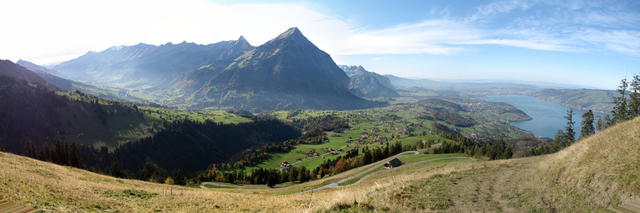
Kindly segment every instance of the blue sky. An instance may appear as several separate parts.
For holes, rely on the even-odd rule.
[[[341,56],[339,61],[354,64],[364,64],[371,70],[400,74],[405,76],[450,79],[489,79],[539,81],[573,84],[602,88],[614,88],[620,79],[640,73],[640,1],[442,1],[414,1],[398,3],[393,1],[331,1],[317,7],[334,13],[339,17],[367,29],[385,29],[404,24],[418,23],[431,20],[446,20],[456,24],[467,25],[480,34],[478,39],[495,41],[461,42],[442,41],[441,46],[461,48],[451,53],[434,54],[427,51],[414,54],[361,54]],[[428,30],[416,27],[415,31]],[[447,24],[442,24],[441,28],[447,28]]]
[[[0,36],[0,58],[25,59],[44,64],[68,60],[90,51],[99,51],[115,45],[131,45],[139,43],[159,44],[186,41],[204,44],[234,39],[243,34],[252,45],[260,45],[291,26],[297,26],[316,45],[330,54],[338,64],[362,65],[370,71],[407,77],[441,79],[486,79],[554,82],[599,88],[614,89],[620,79],[640,73],[640,1],[534,0],[500,0],[462,1],[458,0],[406,1],[353,0],[349,1],[278,1],[144,0],[132,1],[122,0],[100,1],[65,0],[18,0],[1,2],[0,6],[12,9],[0,14],[0,18],[12,33]]]

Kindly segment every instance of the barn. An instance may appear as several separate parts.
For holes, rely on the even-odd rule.
[[[388,168],[394,168],[399,166],[403,164],[402,163],[398,158],[394,158],[383,165]]]

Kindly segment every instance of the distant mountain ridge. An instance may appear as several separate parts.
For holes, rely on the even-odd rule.
[[[329,55],[319,49],[304,36],[297,28],[291,28],[275,38],[235,59],[232,63],[223,70],[217,69],[212,66],[205,69],[211,79],[195,91],[191,100],[206,98],[224,106],[238,106],[247,105],[246,109],[253,110],[252,108],[271,109],[297,109],[301,108],[322,109],[349,109],[373,105],[349,92],[348,87],[349,78],[333,61]]]
[[[475,98],[488,96],[501,95],[526,95],[558,103],[571,108],[582,110],[592,110],[601,115],[609,113],[613,106],[612,100],[618,93],[614,90],[591,89],[577,88],[563,88],[565,89],[550,88],[522,83],[514,82],[516,83],[500,81],[496,82],[488,81],[439,81],[427,79],[414,79],[398,77],[393,75],[386,75],[394,86],[400,90],[402,94],[414,95],[429,94],[433,96],[454,96],[471,97]]]
[[[129,89],[135,96],[146,97],[155,102],[172,106],[198,109],[203,108],[232,108],[253,111],[291,109],[352,109],[377,106],[383,103],[367,101],[353,94],[349,89],[350,79],[335,63],[327,53],[319,49],[300,32],[298,28],[293,27],[262,45],[253,48],[243,36],[234,41],[225,41],[207,45],[200,45],[191,43],[167,44],[158,46],[143,44],[121,47],[113,47],[101,52],[91,52],[72,60],[57,65],[52,68],[65,77],[84,82],[88,82]]]
[[[367,71],[366,69],[361,66],[356,66],[340,65],[340,68],[349,76],[350,80],[349,88],[353,93],[362,97],[372,98],[381,97],[391,97],[398,96],[398,93],[396,92],[394,87],[391,83],[390,79],[385,76],[372,72]]]
[[[0,60],[0,76],[4,76],[12,78],[18,80],[23,80],[29,82],[35,82],[39,83],[43,85],[47,85],[47,82],[41,77],[35,73],[27,69],[8,60]]]
[[[204,65],[225,66],[236,57],[253,48],[242,35],[238,40],[226,41],[205,45],[184,42],[177,44],[168,43],[158,46],[141,43],[133,46],[127,46],[113,47],[100,52],[91,52],[72,60],[55,65],[53,69],[58,71],[62,77],[85,82],[130,88],[164,87],[175,78],[188,71],[194,70]]]
[[[145,100],[135,97],[129,96],[127,90],[123,89],[113,89],[101,88],[91,85],[58,77],[58,72],[54,70],[41,66],[35,64],[31,62],[20,59],[16,64],[28,69],[43,79],[47,83],[51,86],[55,87],[58,89],[66,91],[77,91],[94,96],[111,99],[118,100],[138,102],[146,102]]]

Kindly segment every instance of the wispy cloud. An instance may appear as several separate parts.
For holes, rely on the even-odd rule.
[[[572,38],[579,40],[590,45],[587,46],[596,47],[603,47],[610,50],[629,55],[640,56],[640,31],[612,30],[614,31],[604,31],[592,29],[588,29],[575,34]],[[596,51],[597,49],[593,50]]]
[[[451,54],[461,51],[463,48],[450,45],[455,41],[464,41],[477,38],[477,33],[471,28],[459,23],[446,20],[430,20],[414,24],[404,24],[381,30],[363,31],[355,31],[348,34],[342,44],[336,50],[336,54],[414,54],[418,53],[441,54]]]
[[[511,12],[517,10],[523,11],[529,9],[533,3],[529,1],[521,0],[509,0],[507,1],[496,1],[480,7],[476,8],[476,12],[469,16],[465,18],[465,21],[470,22],[478,21],[482,21],[485,19],[490,18],[502,14]]]
[[[499,39],[486,39],[484,40],[473,40],[461,42],[456,44],[480,45],[498,45],[507,46],[518,47],[537,50],[560,51],[565,51],[571,48],[560,44],[556,44],[548,41],[526,40],[521,40]]]
[[[640,55],[640,20],[640,15],[631,8],[624,7],[625,2],[613,5],[608,2],[592,1],[578,1],[562,2],[538,0],[533,1],[519,0],[510,0],[506,1],[498,1],[476,8],[474,13],[456,17],[449,17],[445,19],[427,20],[411,24],[402,24],[384,29],[365,31],[358,31],[348,37],[349,43],[344,45],[335,52],[339,54],[423,53],[434,54],[451,54],[464,51],[469,47],[475,45],[496,45],[516,47],[537,50],[574,52],[589,51],[597,52],[608,51],[629,55]]]

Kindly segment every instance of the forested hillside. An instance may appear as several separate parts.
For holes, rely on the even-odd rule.
[[[57,163],[103,172],[112,173],[114,165],[122,168],[122,172],[129,171],[128,176],[136,177],[147,161],[154,165],[158,174],[180,170],[186,172],[193,172],[205,169],[212,164],[226,162],[233,156],[248,148],[279,142],[298,137],[300,133],[296,128],[276,120],[257,119],[254,121],[231,113],[218,111],[202,112],[193,112],[149,106],[140,106],[89,96],[79,92],[69,92],[61,91],[49,84],[31,71],[7,61],[0,71],[0,97],[3,101],[0,105],[0,146],[3,150]]]
[[[2,116],[0,116],[0,140],[7,150],[19,153],[24,153],[24,143],[31,140],[36,144],[41,144],[45,141],[63,140],[91,146],[115,146],[121,141],[151,134],[154,129],[146,129],[142,127],[153,126],[153,121],[146,119],[143,113],[138,111],[134,104],[124,104],[88,96],[82,93],[74,92],[61,92],[48,84],[34,73],[12,63],[10,69],[1,69],[5,73],[21,73],[13,75],[18,77],[0,76],[0,98],[4,101],[0,105]]]

